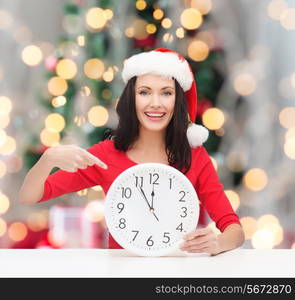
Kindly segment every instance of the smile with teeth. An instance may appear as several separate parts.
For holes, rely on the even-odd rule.
[[[145,112],[144,114],[150,118],[161,118],[167,113],[149,113]]]

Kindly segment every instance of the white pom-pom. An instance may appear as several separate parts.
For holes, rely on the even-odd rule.
[[[209,133],[208,128],[207,130],[204,126],[198,125],[194,123],[190,123],[187,130],[187,136],[189,143],[192,148],[196,148],[196,147],[201,145],[208,139]]]

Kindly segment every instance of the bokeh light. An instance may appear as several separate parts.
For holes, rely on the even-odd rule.
[[[10,203],[9,199],[6,195],[1,192],[0,193],[0,214],[5,214],[9,208],[10,207]]]
[[[240,217],[240,221],[245,234],[245,239],[247,240],[251,239],[254,233],[256,232],[257,228],[257,223],[256,219],[250,216],[246,216],[241,218]]]
[[[103,9],[98,7],[93,7],[88,10],[86,14],[86,23],[90,28],[95,30],[97,29],[101,29],[105,26],[108,19],[107,20],[106,14],[105,14]]]
[[[137,0],[135,4],[136,5],[136,9],[140,10],[144,10],[147,6],[147,5],[146,1],[142,0]]]
[[[154,34],[157,30],[157,28],[155,24],[148,24],[146,27],[146,29],[147,33],[152,34]]]
[[[51,101],[52,106],[55,107],[60,107],[66,104],[67,100],[66,101],[66,97],[62,96],[56,96],[58,97],[54,97]]]
[[[177,37],[181,39],[184,38],[185,34],[185,32],[183,28],[181,27],[176,29],[176,33],[175,33]]]
[[[7,168],[5,163],[1,160],[0,161],[0,178],[2,178],[7,172]]]
[[[100,106],[94,106],[89,110],[88,115],[88,119],[91,124],[97,127],[102,126],[106,124],[109,118],[109,114],[106,108],[102,106],[98,105]]]
[[[0,218],[0,237],[1,237],[6,233],[7,229],[7,225],[4,219]]]
[[[212,7],[212,0],[191,0],[191,7],[199,10],[202,15],[208,14],[211,11]]]
[[[279,114],[279,121],[281,125],[285,128],[289,129],[290,128],[295,127],[295,107],[285,107],[284,110],[283,108]]]
[[[65,121],[64,117],[60,114],[56,113],[52,113],[47,116],[45,120],[45,126],[48,131],[59,132],[60,132],[64,129],[65,125]]]
[[[270,230],[266,229],[263,228],[256,231],[252,237],[251,242],[254,249],[271,249],[274,247],[275,243],[275,239],[274,235]]]
[[[42,61],[43,57],[43,56],[42,52],[40,48],[34,45],[30,45],[26,47],[25,47],[22,52],[22,58],[24,63],[30,66],[36,66]]]
[[[283,12],[288,8],[288,6],[286,2],[282,0],[273,0],[271,1],[270,1],[267,7],[267,13],[269,17],[275,20],[280,20],[280,17]]]
[[[256,81],[252,74],[248,73],[242,73],[244,74],[240,74],[234,78],[234,88],[237,93],[243,96],[246,96],[252,94],[256,89]]]
[[[295,159],[295,139],[289,139],[285,141],[284,146],[284,152],[288,158],[293,159]]]
[[[172,20],[168,18],[164,18],[161,23],[162,27],[166,29],[169,29],[172,25]]]
[[[21,222],[15,222],[11,224],[8,229],[8,234],[10,238],[10,239],[16,242],[23,240],[27,236],[28,232],[28,230],[25,224]]]
[[[95,200],[88,203],[85,208],[85,214],[88,219],[93,222],[100,222],[104,217],[105,213],[105,209],[103,203],[100,202],[102,201],[95,201]]]
[[[40,231],[48,227],[48,219],[46,215],[44,213],[40,212],[34,212],[30,214],[29,215],[27,218],[27,224],[30,230],[34,231],[35,232]]]
[[[203,21],[202,15],[199,10],[198,10],[194,8],[188,8],[183,11],[180,17],[180,22],[181,24],[185,29],[192,30],[196,29],[201,26],[201,25]]]
[[[268,182],[268,178],[266,172],[263,170],[259,168],[253,168],[246,172],[246,173],[243,178],[243,181],[246,187],[251,190],[255,191],[259,191],[265,188]]]
[[[0,111],[0,128],[3,129],[7,127],[9,125],[10,121],[10,116],[8,114],[2,115]]]
[[[198,62],[203,61],[208,57],[210,51],[208,45],[202,41],[198,40],[193,40],[188,46],[187,52],[189,57],[193,60]]]
[[[153,18],[157,20],[161,20],[162,19],[164,15],[164,11],[158,8],[155,10],[154,10],[153,14]]]
[[[64,79],[72,79],[77,73],[77,68],[76,64],[73,60],[69,59],[63,59],[59,60],[56,66],[56,72],[58,76]]]
[[[283,11],[280,16],[280,22],[284,29],[285,28],[287,30],[295,30],[295,9],[288,8]]]
[[[238,194],[235,191],[231,190],[226,190],[224,191],[227,197],[228,198],[233,209],[235,211],[239,208],[240,204],[240,198]]]
[[[6,140],[7,140],[7,136],[6,132],[2,129],[0,127],[0,147],[5,144]]]
[[[44,145],[49,147],[58,145],[60,140],[60,136],[59,132],[48,131],[46,128],[42,130],[40,134],[40,140]]]
[[[207,128],[211,130],[215,130],[219,129],[224,125],[225,119],[224,113],[219,109],[217,108],[209,108],[203,113],[202,118],[202,122]]]
[[[6,115],[10,113],[12,109],[12,103],[9,97],[4,96],[0,96],[0,113],[1,119],[3,115]]]
[[[63,95],[67,90],[68,89],[68,85],[66,80],[60,77],[56,76],[54,77],[52,77],[48,82],[48,90],[52,95],[57,96]]]
[[[104,68],[104,64],[100,59],[94,58],[87,60],[84,65],[84,72],[86,76],[92,79],[99,79],[103,75],[105,67]]]
[[[1,145],[0,146],[0,154],[5,155],[9,155],[16,151],[16,140],[12,137],[10,136],[6,136],[6,138],[5,142]]]

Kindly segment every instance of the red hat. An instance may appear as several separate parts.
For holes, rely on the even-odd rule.
[[[165,48],[158,48],[151,51],[139,53],[132,56],[125,60],[122,72],[122,78],[125,83],[134,76],[140,76],[146,74],[155,74],[164,76],[170,78],[175,78],[184,91],[185,93],[189,118],[191,122],[187,132],[187,136],[191,147],[197,147],[207,140],[209,132],[205,127],[195,124],[197,107],[197,90],[193,72],[189,64],[185,58],[173,50]]]

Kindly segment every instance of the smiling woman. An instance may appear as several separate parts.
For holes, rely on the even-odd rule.
[[[118,102],[116,109],[119,119],[118,127],[110,134],[109,138],[92,146],[87,151],[73,145],[65,145],[53,147],[46,150],[38,162],[30,171],[24,181],[20,194],[21,201],[25,203],[32,203],[49,200],[63,194],[77,191],[97,185],[101,185],[106,194],[117,177],[131,167],[145,162],[166,164],[182,172],[188,179],[197,193],[201,206],[207,211],[221,233],[217,237],[210,228],[199,228],[188,233],[183,237],[185,241],[181,249],[190,252],[203,252],[215,254],[235,248],[241,245],[244,240],[243,232],[238,216],[233,210],[220,182],[211,160],[206,150],[202,145],[208,137],[208,130],[201,126],[194,124],[196,116],[197,102],[197,92],[194,76],[187,61],[175,51],[163,48],[159,48],[149,52],[140,53],[125,60],[122,76],[126,85]],[[123,248],[110,234],[109,241],[109,248]],[[62,169],[48,176],[54,166]],[[124,213],[122,204],[119,209]],[[150,180],[147,184],[155,184]]]

